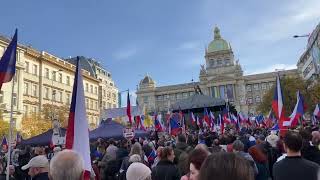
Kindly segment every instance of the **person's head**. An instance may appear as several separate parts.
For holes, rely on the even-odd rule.
[[[174,152],[172,148],[173,147],[167,146],[163,148],[162,149],[160,155],[160,159],[163,160],[168,160],[173,162],[173,161],[175,157]]]
[[[265,142],[265,136],[261,134],[257,136],[256,141],[257,144],[261,144]]]
[[[9,175],[14,175],[15,171],[15,167],[13,165],[9,165]]]
[[[196,149],[192,151],[189,156],[190,180],[198,180],[199,172],[202,164],[207,157],[208,157],[209,153],[206,151],[202,149]]]
[[[109,145],[115,145],[116,144],[114,139],[110,138],[112,139],[109,139]]]
[[[126,179],[129,180],[151,180],[151,170],[147,166],[142,163],[138,162],[133,162],[128,168],[126,174]]]
[[[68,180],[82,180],[83,178],[84,164],[82,157],[76,152],[71,150],[63,150],[51,159],[50,166],[50,170],[49,175],[51,180],[59,180],[63,179]]]
[[[121,141],[121,147],[126,149],[128,146],[128,141],[129,140],[125,139]]]
[[[297,132],[291,131],[289,131],[285,134],[284,139],[284,148],[287,153],[299,153],[302,147],[302,139],[301,135]]]
[[[233,142],[232,147],[234,152],[239,152],[244,151],[244,144],[239,140],[237,140]]]
[[[246,180],[254,180],[254,172],[248,161],[234,153],[226,153],[220,152],[222,153],[218,153],[212,154],[206,158],[206,159],[202,165],[200,170],[200,174],[199,179],[202,180],[210,180],[214,178],[216,180],[225,180],[229,179]]]
[[[134,154],[129,157],[129,161],[130,163],[137,162],[142,162],[141,156],[137,154]]]
[[[57,153],[61,151],[61,148],[58,146],[53,149],[53,152],[56,156]]]
[[[140,143],[137,142],[133,144],[130,151],[129,156],[130,156],[134,154],[142,155],[143,154],[142,147]]]
[[[33,177],[41,173],[48,172],[49,164],[49,162],[45,155],[39,155],[34,157],[28,162],[29,163],[25,165],[20,169],[24,170],[29,169],[28,174],[32,177]]]
[[[267,162],[267,158],[265,154],[256,146],[253,146],[248,149],[248,153],[251,155],[254,160],[255,161],[261,163],[265,163]]]
[[[205,152],[208,156],[210,153],[210,152],[207,146],[208,145],[203,144],[199,144],[194,148],[196,149],[200,149],[204,151],[202,152]]]
[[[313,145],[318,146],[320,143],[320,132],[318,131],[313,131],[312,134],[312,141]]]
[[[104,154],[106,149],[105,148],[103,145],[99,145],[97,148],[97,151],[103,154]]]
[[[186,136],[183,134],[179,134],[177,137],[177,142],[184,143],[188,142],[186,140]]]
[[[163,146],[159,146],[157,149],[157,157],[160,157],[161,152],[163,148]]]

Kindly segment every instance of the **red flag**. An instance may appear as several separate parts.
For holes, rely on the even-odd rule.
[[[72,95],[72,99],[70,107],[70,112],[68,121],[68,125],[66,137],[66,148],[71,149],[79,153],[82,157],[84,161],[84,179],[86,180],[90,179],[90,173],[92,168],[91,165],[90,152],[89,141],[89,137],[88,122],[86,117],[85,99],[84,94],[83,81],[81,73],[80,63],[79,57],[77,57],[77,64],[74,82]]]
[[[130,125],[132,125],[131,112],[131,105],[130,100],[129,91],[128,89],[127,100],[127,108],[126,112],[127,110],[127,114],[129,121]]]

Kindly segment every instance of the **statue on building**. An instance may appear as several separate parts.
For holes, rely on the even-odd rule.
[[[205,75],[206,73],[205,65],[200,65],[201,67],[200,71],[200,75]]]
[[[203,95],[202,91],[201,90],[199,85],[197,85],[194,87],[195,91],[196,94],[200,94]]]

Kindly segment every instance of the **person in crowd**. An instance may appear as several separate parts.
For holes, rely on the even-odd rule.
[[[174,162],[177,166],[181,174],[187,174],[189,170],[188,163],[188,153],[192,151],[193,150],[192,147],[188,146],[187,142],[186,144],[186,139],[185,135],[181,134],[179,134],[176,139],[177,140],[176,147],[174,150],[175,157]]]
[[[31,176],[33,180],[48,180],[49,178],[48,179],[49,162],[46,156],[42,155],[40,155],[33,157],[26,165],[22,166],[21,170],[25,170],[29,169],[28,174],[29,175]]]
[[[163,146],[159,146],[157,150],[157,156],[154,160],[154,162],[151,167],[153,168],[157,165],[160,160],[160,154],[162,150]]]
[[[319,149],[320,141],[320,132],[318,131],[313,131],[312,134],[312,144],[316,147],[318,148],[316,149]]]
[[[76,152],[72,150],[63,150],[53,157],[50,163],[50,170],[49,177],[50,175],[50,180],[82,180],[83,178],[84,163],[82,157]]]
[[[192,151],[189,156],[189,173],[181,177],[181,180],[198,180],[199,178],[199,173],[201,166],[204,161],[210,154],[210,152],[201,148],[197,148],[196,146],[195,150]]]
[[[317,180],[320,178],[319,176],[319,172],[320,168],[318,164],[302,158],[301,155],[301,149],[303,144],[303,140],[301,136],[298,132],[290,131],[288,131],[284,137],[284,148],[287,153],[287,156],[282,160],[274,164],[273,169],[273,176],[274,180],[299,180],[304,179],[313,180]]]
[[[126,173],[126,179],[129,180],[152,180],[151,177],[151,170],[145,164],[138,162],[133,162],[129,167]],[[137,157],[139,157],[138,154]]]
[[[199,176],[199,180],[213,180],[211,179],[218,180],[254,180],[254,173],[252,168],[249,162],[240,156],[234,153],[219,152],[221,153],[216,153],[209,155],[203,163],[200,170]]]
[[[124,157],[127,157],[129,155],[128,148],[129,141],[126,139],[125,139],[120,142],[120,146],[117,151],[116,154],[117,159],[122,161]]]
[[[160,154],[160,161],[157,165],[157,166],[152,169],[152,180],[179,180],[180,178],[179,170],[178,169],[173,162],[175,157],[174,151],[173,151],[172,147],[168,146],[163,148]]]
[[[248,160],[248,161],[251,165],[253,169],[255,174],[258,174],[258,170],[256,165],[252,157],[249,153],[244,152],[244,144],[239,140],[237,140],[233,142],[233,152],[234,152],[244,158]]]
[[[302,157],[306,159],[314,162],[320,165],[320,151],[317,147],[313,145],[312,140],[312,134],[311,130],[307,129],[302,129],[304,130],[300,130],[299,132],[303,140],[301,152]]]
[[[121,166],[117,164],[116,157],[116,153],[118,149],[117,145],[116,147],[116,143],[113,138],[109,140],[109,145],[106,150],[106,152],[101,161],[98,162],[98,167],[100,167],[100,174],[102,179],[106,178],[105,175],[112,176],[114,176],[117,171],[118,173],[118,165],[119,167]]]
[[[208,146],[204,144],[200,144],[196,145],[195,149],[199,149],[203,150],[203,152],[207,153],[205,154],[210,154],[210,152]]]
[[[259,147],[258,144],[254,146],[253,146],[248,149],[249,154],[251,155],[256,165],[258,170],[258,174],[256,175],[255,180],[268,180],[269,176],[270,178],[269,173],[268,166],[267,157],[262,151]]]

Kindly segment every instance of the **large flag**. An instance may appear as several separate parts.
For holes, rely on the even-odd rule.
[[[290,118],[289,121],[285,121],[283,122],[283,126],[287,126],[294,127],[298,125],[299,119],[301,117],[304,115],[304,101],[302,96],[299,90],[297,93],[297,102],[293,111],[291,115],[290,114]]]
[[[225,108],[223,111],[223,122],[229,124],[232,122],[230,118],[230,115],[227,109]]]
[[[280,80],[279,74],[276,79],[276,83],[274,95],[272,103],[272,108],[275,113],[277,119],[279,124],[279,128],[281,128],[285,119],[285,114],[284,109],[283,98],[281,85]]]
[[[209,119],[211,124],[211,130],[214,131],[215,127],[215,118],[212,112],[210,111],[209,115]]]
[[[17,40],[17,28],[13,37],[13,38],[7,48],[2,57],[0,61],[0,91],[4,82],[5,83],[11,81],[15,74],[16,68],[16,58]]]
[[[203,123],[199,117],[197,115],[196,119],[198,128],[201,129],[203,128]]]
[[[224,127],[225,127],[224,125],[225,121],[224,123],[224,118],[220,116],[222,115],[219,114],[220,128],[221,135],[222,134],[224,134]]]
[[[86,110],[85,105],[85,101],[83,85],[83,80],[81,72],[80,61],[78,56],[77,59],[77,65],[75,75],[72,95],[72,99],[70,109],[66,139],[66,148],[71,149],[78,152],[82,157],[84,161],[84,171],[85,169],[84,178],[86,180],[90,178],[91,166],[90,154],[89,139],[89,131]]]
[[[127,100],[127,109],[126,110],[128,118],[130,125],[132,125],[131,109],[131,105],[130,100],[129,91],[128,89]]]

